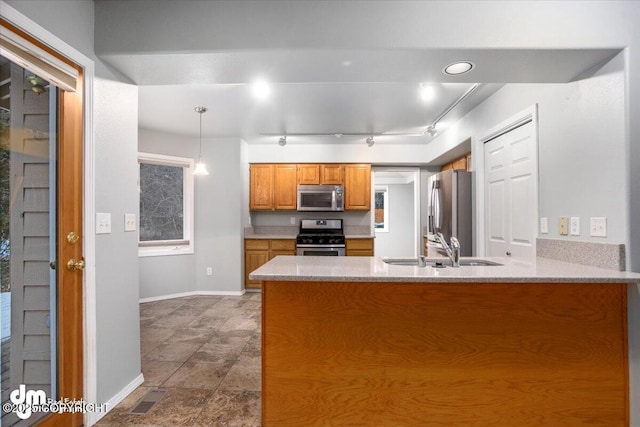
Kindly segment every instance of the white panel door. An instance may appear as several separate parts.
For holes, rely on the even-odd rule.
[[[485,143],[484,147],[485,169],[486,206],[487,256],[535,257],[536,220],[537,216],[536,196],[537,162],[533,123],[529,122]]]

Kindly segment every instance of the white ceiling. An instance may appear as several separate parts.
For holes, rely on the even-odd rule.
[[[600,18],[610,12],[609,5],[595,2],[544,2],[360,1],[217,1],[95,0],[95,50],[101,61],[139,86],[139,119],[141,128],[197,137],[198,117],[193,108],[200,105],[210,108],[202,118],[204,137],[241,136],[250,143],[271,143],[282,134],[385,134],[402,133],[419,134],[474,82],[484,84],[439,124],[440,130],[473,108],[506,83],[564,83],[580,79],[621,50],[584,37],[574,43],[556,43],[557,36],[539,22],[554,23],[548,27],[570,32],[573,24],[587,25],[596,33],[607,31],[611,23]],[[250,95],[250,83],[260,78],[272,83],[272,97],[260,103]],[[448,77],[441,70],[456,60],[470,60],[476,66],[469,74]],[[435,84],[439,95],[428,105],[418,98],[418,85],[425,82]],[[376,143],[421,143],[430,139],[426,136],[402,137],[376,137]],[[339,143],[362,142],[364,135],[341,139]],[[322,143],[333,141],[324,137]]]
[[[275,135],[308,134],[363,134],[363,136],[334,140],[341,143],[361,143],[366,134],[416,134],[408,137],[378,137],[375,143],[423,143],[432,137],[422,135],[428,126],[475,82],[484,83],[478,90],[461,103],[438,124],[440,131],[475,107],[506,83],[540,83],[572,81],[615,54],[613,49],[567,50],[406,50],[366,51],[280,51],[150,55],[105,55],[104,59],[139,85],[139,124],[141,128],[175,134],[197,137],[199,116],[194,112],[194,106],[207,106],[208,112],[203,115],[203,137],[241,136],[251,143],[273,143]],[[476,66],[469,74],[455,77],[445,75],[441,70],[455,59],[471,60]],[[271,96],[261,101],[253,96],[251,83],[260,78],[271,83]],[[437,93],[434,101],[424,102],[419,95],[419,86],[425,83],[432,85]]]

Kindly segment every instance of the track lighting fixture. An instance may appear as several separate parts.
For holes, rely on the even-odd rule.
[[[281,146],[285,146],[287,142],[287,137],[285,136],[281,137],[280,136],[278,143]]]
[[[427,134],[432,137],[435,137],[438,133],[437,129],[435,124],[433,124],[428,126],[425,132],[425,134]]]
[[[199,153],[198,157],[193,174],[199,176],[210,175],[203,160],[202,151],[202,114],[206,112],[208,108],[200,106],[198,106],[193,109],[200,115],[199,142]]]
[[[372,147],[375,143],[374,138],[372,136],[368,136],[370,137],[367,137],[366,142],[369,147]]]
[[[467,97],[477,89],[480,87],[480,83],[474,83],[468,90],[441,113],[427,128],[424,133],[426,136],[427,134],[432,137],[435,137],[438,133],[436,126],[442,119]]]

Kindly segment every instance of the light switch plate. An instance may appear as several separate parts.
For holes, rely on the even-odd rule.
[[[570,220],[570,234],[574,236],[579,236],[580,234],[580,218],[578,217],[571,217]]]
[[[568,217],[560,217],[559,220],[558,227],[558,231],[559,235],[568,235],[568,224],[569,220]]]
[[[593,237],[607,237],[607,230],[606,217],[590,217],[590,235]]]
[[[136,214],[124,214],[124,230],[125,232],[129,232],[136,231]]]
[[[96,234],[111,234],[111,213],[96,213]]]
[[[544,217],[545,218],[540,218],[540,233],[543,234],[548,234],[548,218]]]

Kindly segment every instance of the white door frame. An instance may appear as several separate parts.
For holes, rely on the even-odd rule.
[[[84,116],[83,131],[84,144],[83,165],[83,248],[86,265],[83,275],[84,283],[83,296],[84,300],[83,327],[83,355],[84,361],[83,372],[84,382],[83,387],[84,401],[97,404],[97,359],[96,336],[96,291],[95,258],[95,175],[93,109],[93,89],[95,73],[94,61],[80,52],[4,2],[0,0],[0,13],[1,17],[63,55],[83,68],[83,112]],[[84,425],[93,425],[96,421],[97,412],[89,412],[84,415]]]
[[[538,150],[539,146],[538,139],[539,135],[538,130],[538,112],[537,103],[517,113],[505,120],[493,126],[486,131],[482,137],[475,141],[472,145],[472,158],[475,168],[475,214],[474,219],[475,231],[474,236],[477,256],[486,256],[487,250],[486,231],[487,233],[486,202],[485,173],[484,144],[488,141],[508,132],[524,124],[530,120],[533,125],[533,133],[535,170],[534,189],[535,223],[539,225],[539,173]],[[539,235],[538,234],[536,225],[535,236]],[[534,252],[536,242],[534,238]]]
[[[388,172],[400,170],[404,172],[412,172],[414,175],[414,255],[417,257],[421,250],[421,241],[422,236],[420,222],[421,218],[420,181],[420,167],[394,166],[378,166],[372,165],[372,207],[375,200],[375,172]],[[374,215],[372,212],[371,219],[371,228],[373,233],[375,234],[374,221]]]

